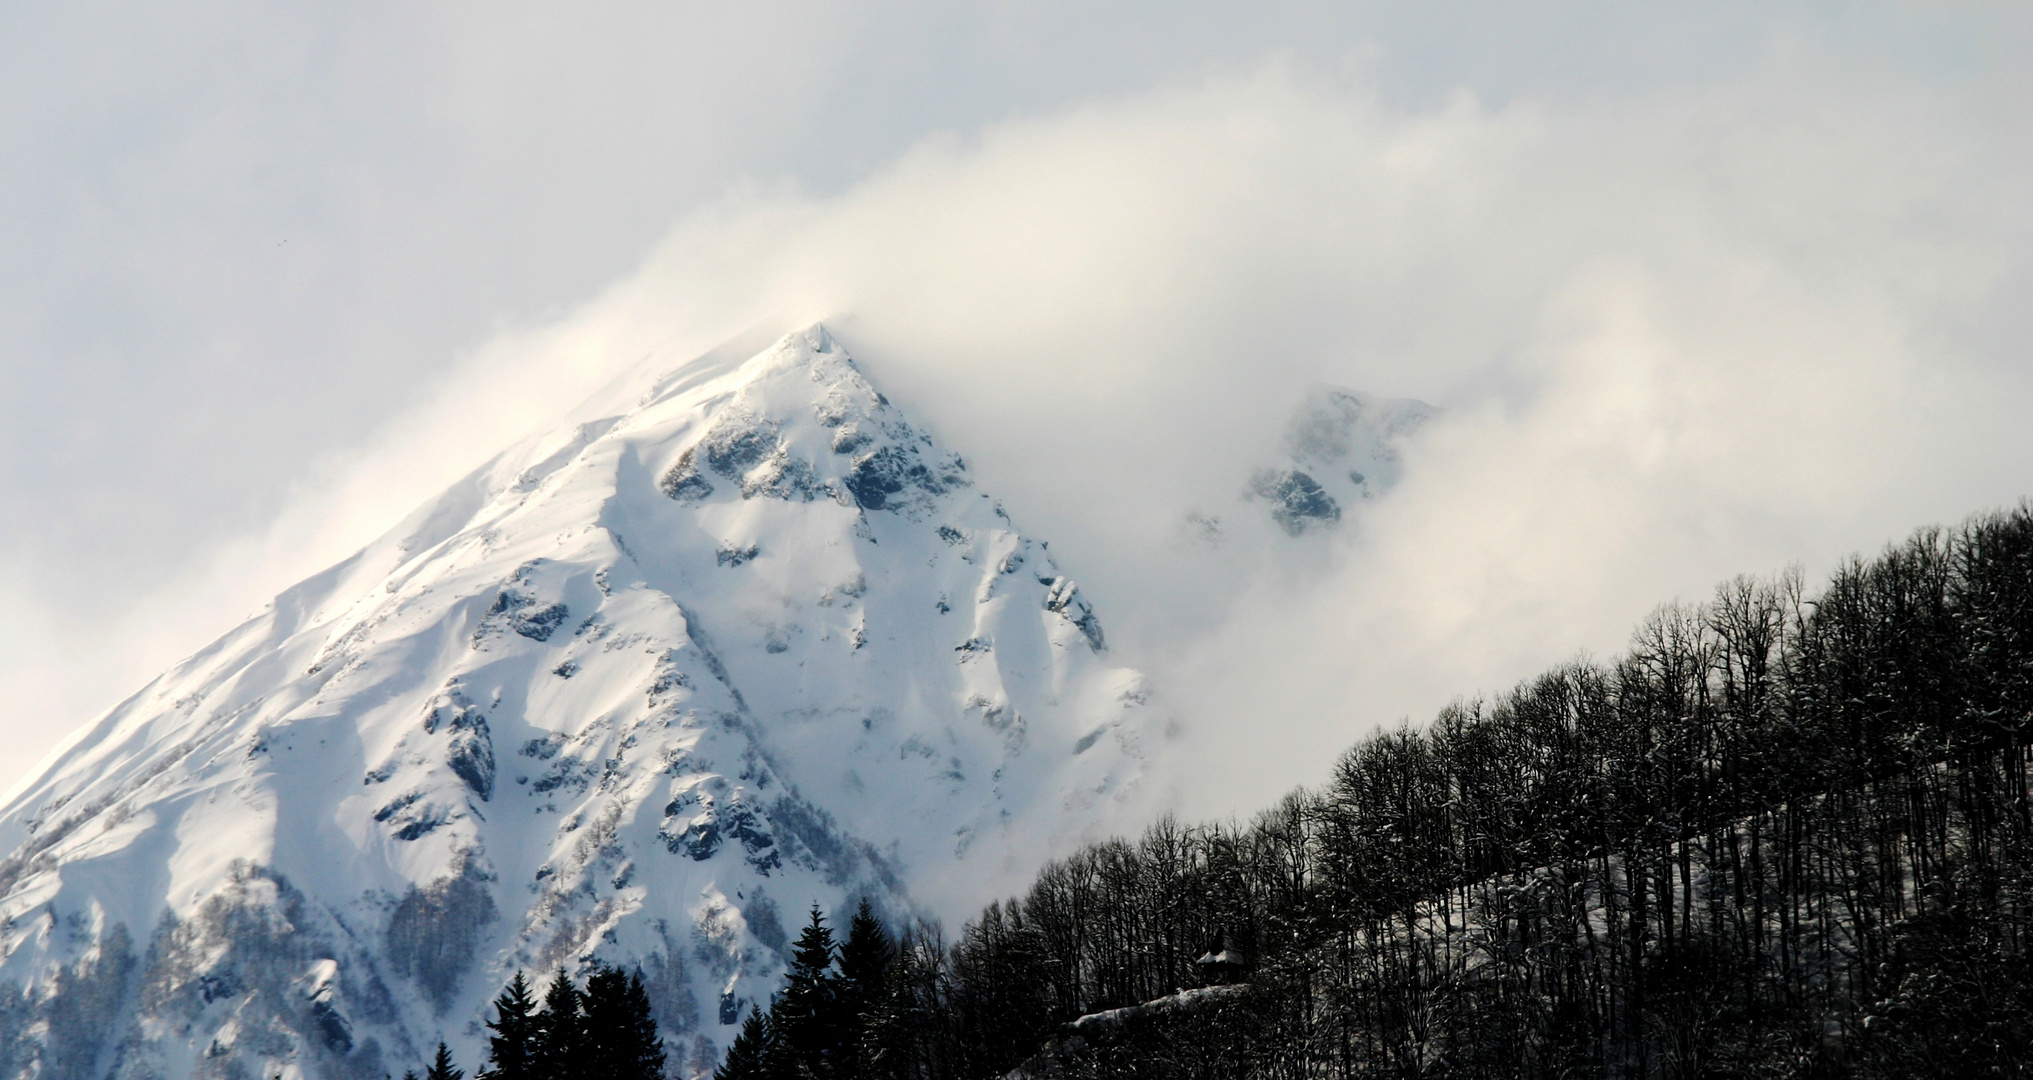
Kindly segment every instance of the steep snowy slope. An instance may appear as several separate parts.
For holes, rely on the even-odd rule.
[[[864,895],[894,912],[1033,858],[1088,827],[1141,773],[1142,678],[1108,663],[1102,622],[1041,544],[1023,536],[963,467],[880,395],[817,326],[742,362],[708,356],[495,460],[349,560],[311,579],[99,720],[0,813],[0,1077],[378,1076],[414,1065],[441,1036],[474,1062],[484,1004],[516,968],[544,975],[597,959],[641,966],[683,1071],[708,1069],[744,1009],[774,984],[787,935],[811,902],[836,913]]]

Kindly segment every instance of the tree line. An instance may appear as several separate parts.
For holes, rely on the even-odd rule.
[[[1004,1075],[1146,1077],[1949,1077],[2033,1075],[2033,814],[2028,782],[2033,692],[2033,513],[2024,507],[1917,534],[1872,560],[1852,559],[1811,595],[1798,573],[1724,583],[1705,604],[1665,606],[1638,629],[1625,656],[1561,666],[1490,700],[1457,702],[1427,725],[1382,731],[1348,749],[1319,790],[1298,790],[1245,823],[1156,823],[1138,839],[1101,842],[1044,868],[1026,895],[989,906],[948,946],[935,926],[910,926],[894,937],[861,916],[838,951],[815,912],[773,1007],[750,1016],[719,1077],[971,1079]],[[1061,1037],[1076,1017],[1163,998],[1203,982],[1196,959],[1225,942],[1245,958],[1248,990],[1078,1038]]]
[[[585,1076],[606,1080],[663,1080],[666,1055],[640,975],[602,964],[588,976],[583,990],[563,971],[548,985],[539,1004],[523,974],[518,971],[494,1001],[487,1061],[475,1074],[475,1080],[579,1080]],[[446,1045],[441,1042],[423,1080],[461,1080],[464,1074],[456,1067]],[[419,1080],[413,1071],[405,1073],[405,1080]]]
[[[887,929],[863,903],[840,942],[816,907],[792,949],[782,991],[745,1018],[717,1080],[976,1080],[988,1077],[1910,1077],[2033,1075],[2033,795],[2028,782],[2033,696],[2033,511],[2023,507],[1920,533],[1871,560],[1849,560],[1814,594],[1797,573],[1727,582],[1704,604],[1665,606],[1642,624],[1622,657],[1563,665],[1491,699],[1456,702],[1427,724],[1378,732],[1343,753],[1323,787],[1297,790],[1245,823],[1157,822],[1138,838],[1100,842],[1045,867],[1025,895],[990,905],[949,943],[934,923]],[[580,989],[560,974],[537,1003],[520,974],[496,1000],[488,1061],[475,1078],[659,1077],[664,1061],[640,978],[602,967]],[[1244,959],[1242,992],[1179,996],[1205,981],[1200,957],[1225,947]],[[429,1080],[460,1080],[442,1046]],[[1155,1001],[1099,1024],[1074,1020]]]
[[[836,947],[833,934],[816,905],[793,948],[782,990],[772,1000],[767,1012],[752,1008],[714,1080],[792,1080],[805,1077],[848,1078],[887,1076],[893,1072],[894,1047],[905,1034],[905,1017],[895,1015],[890,1007],[899,990],[909,986],[907,957],[900,961],[899,948],[864,899],[850,923],[847,939]]]

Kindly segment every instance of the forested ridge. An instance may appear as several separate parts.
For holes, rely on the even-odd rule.
[[[1816,594],[1797,575],[1725,583],[1706,604],[1666,606],[1642,625],[1620,659],[1566,664],[1491,700],[1456,703],[1426,725],[1378,732],[1346,751],[1321,789],[1296,791],[1246,823],[1155,823],[1140,839],[1102,842],[1043,869],[1027,895],[990,906],[948,946],[935,926],[906,927],[896,940],[858,918],[859,968],[844,972],[816,911],[776,1007],[751,1017],[720,1078],[1086,1076],[1137,1077],[1382,1077],[2019,1076],[2033,1073],[2033,816],[2029,816],[2028,719],[2033,710],[2033,513],[2026,507],[1920,533],[1871,560],[1851,560]],[[1152,1001],[1205,982],[1196,959],[1226,943],[1243,958],[1242,989],[1069,1028],[1077,1017]]]

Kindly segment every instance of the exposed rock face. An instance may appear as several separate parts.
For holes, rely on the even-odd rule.
[[[1201,507],[1185,513],[1179,534],[1198,546],[1222,548],[1239,522],[1246,533],[1266,518],[1280,532],[1294,538],[1334,527],[1398,482],[1402,469],[1400,454],[1405,441],[1440,411],[1416,400],[1381,398],[1348,389],[1319,385],[1308,392],[1294,411],[1284,430],[1285,462],[1254,471],[1240,496],[1246,508]]]
[[[1340,505],[1311,475],[1297,469],[1262,470],[1252,478],[1252,494],[1269,502],[1272,520],[1292,536],[1299,536],[1314,524],[1339,522],[1342,513]]]
[[[1255,494],[1270,501],[1272,518],[1294,536],[1305,531],[1309,525],[1339,521],[1342,513],[1394,486],[1401,474],[1400,450],[1404,441],[1439,413],[1435,408],[1415,400],[1382,398],[1343,388],[1319,386],[1308,392],[1287,423],[1284,439],[1290,465],[1267,473],[1276,478],[1268,493],[1257,484]]]
[[[864,896],[896,915],[1078,836],[1141,773],[1141,676],[1109,665],[1100,618],[1042,547],[1019,533],[964,467],[877,392],[817,326],[741,364],[707,357],[491,462],[353,558],[315,577],[106,715],[0,814],[0,1077],[379,1077],[418,1065],[440,1037],[477,1063],[484,1005],[516,969],[544,978],[600,960],[641,969],[680,1071],[706,1070],[750,1004],[773,987],[788,943],[783,920],[813,902],[840,914]]]

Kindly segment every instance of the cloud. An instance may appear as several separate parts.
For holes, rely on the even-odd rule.
[[[1973,349],[1966,342],[2025,283],[2027,146],[1968,118],[1966,102],[1837,70],[1788,70],[1732,87],[1562,108],[1522,102],[1494,110],[1463,94],[1429,110],[1393,110],[1367,91],[1274,65],[1249,75],[997,128],[973,143],[926,146],[863,189],[782,215],[781,240],[741,250],[755,290],[786,310],[855,312],[847,332],[885,383],[943,426],[1029,526],[1051,539],[1109,617],[1126,654],[1154,671],[1188,732],[1166,800],[1201,809],[1247,808],[1304,779],[1359,732],[1519,678],[1584,650],[1609,654],[1653,604],[1704,594],[1715,580],[1804,560],[1817,573],[1845,553],[2033,491],[2027,364],[2019,348]],[[1176,541],[1182,511],[1232,501],[1305,384],[1316,379],[1432,399],[1451,412],[1416,448],[1404,486],[1322,549],[1193,549]],[[658,304],[730,271],[701,236],[683,230],[626,294]],[[637,325],[647,311],[619,299],[618,324]],[[1222,775],[1218,794],[1193,778]]]
[[[1319,780],[1327,757],[1365,730],[1513,680],[1584,650],[1607,654],[1656,602],[1702,595],[1716,579],[1805,560],[1812,570],[1922,524],[2020,498],[2033,484],[2024,410],[2032,402],[2013,312],[2027,285],[2026,97],[1986,79],[1930,79],[1792,54],[1725,81],[1600,97],[1392,98],[1374,80],[1291,58],[928,139],[836,194],[754,184],[689,215],[635,271],[563,317],[506,330],[448,374],[377,438],[306,479],[273,527],[223,548],[214,568],[129,613],[135,642],[171,620],[220,628],[271,590],[356,546],[491,450],[551,418],[554,405],[638,364],[674,364],[744,330],[828,318],[880,384],[958,449],[1099,605],[1120,659],[1149,669],[1180,731],[1151,794],[1194,813],[1248,810],[1290,784]],[[1404,482],[1329,538],[1244,537],[1213,551],[1180,540],[1186,511],[1237,505],[1248,474],[1276,453],[1279,424],[1306,387],[1320,381],[1427,399],[1448,410],[1410,449]]]

